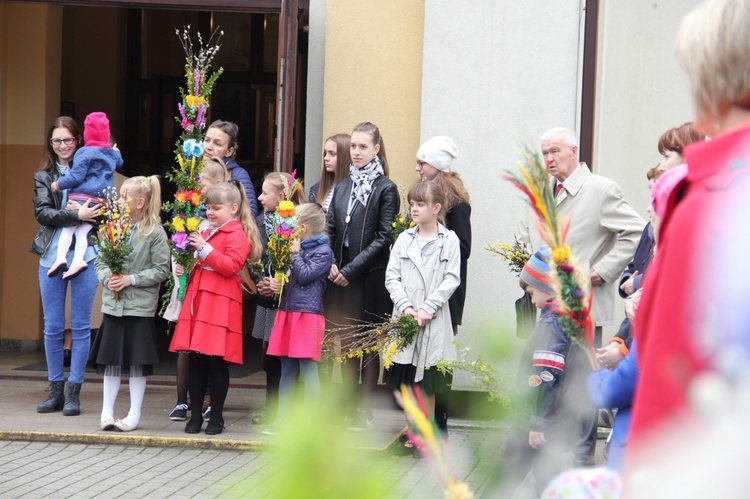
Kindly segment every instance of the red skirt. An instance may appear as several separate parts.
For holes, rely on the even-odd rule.
[[[323,315],[313,313],[278,310],[275,323],[271,332],[267,353],[276,356],[285,356],[293,358],[306,358],[320,361],[325,327],[325,320]]]
[[[172,339],[169,350],[173,352],[186,351],[195,352],[207,355],[223,357],[226,361],[238,364],[243,364],[242,303],[230,297],[199,289],[195,282],[190,283]]]

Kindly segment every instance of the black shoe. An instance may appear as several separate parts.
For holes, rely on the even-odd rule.
[[[70,367],[71,363],[71,360],[72,352],[70,349],[66,349],[62,352],[64,353],[63,360],[63,366],[66,367]]]
[[[212,435],[221,434],[224,428],[224,423],[223,419],[216,421],[216,417],[208,422],[205,432],[208,435]]]
[[[64,381],[54,381],[50,383],[50,392],[46,400],[39,404],[36,409],[38,413],[49,413],[61,410],[65,404]]]
[[[191,418],[188,422],[185,427],[185,433],[192,434],[196,434],[200,432],[203,424],[203,417],[199,414],[197,418],[193,417],[191,412]]]
[[[68,382],[67,393],[63,409],[63,415],[68,416],[75,416],[80,415],[80,401],[79,397],[81,388],[81,383],[76,383]]]

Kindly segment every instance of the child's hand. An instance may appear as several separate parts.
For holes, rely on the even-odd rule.
[[[55,192],[59,191],[58,184],[58,182],[56,181],[51,184],[52,190],[54,192]]]
[[[118,292],[122,290],[131,285],[131,280],[130,276],[125,275],[123,276],[114,276],[109,279],[107,283],[107,288],[114,292]]]
[[[184,267],[182,265],[175,263],[174,266],[174,272],[175,276],[179,277],[183,275],[184,275],[185,271]]]
[[[279,292],[281,289],[281,284],[275,279],[270,279],[269,277],[268,282],[269,286],[271,290],[274,294]]]
[[[634,281],[635,277],[639,275],[639,272],[636,270],[629,278],[624,281],[620,287],[621,290],[628,296],[632,295],[634,291],[633,286],[634,288]]]
[[[533,430],[529,432],[529,444],[533,449],[538,449],[547,442],[542,432],[537,432]]]
[[[257,285],[257,289],[259,294],[263,296],[270,297],[274,295],[274,291],[270,287],[269,281],[276,281],[268,277],[264,277]]]
[[[420,308],[417,313],[415,319],[416,317],[419,327],[423,327],[430,323],[433,318],[431,314],[424,310]]]
[[[293,253],[299,253],[299,252],[301,248],[301,243],[300,239],[295,239],[290,247],[290,251]]]
[[[190,241],[192,246],[199,251],[203,249],[203,247],[206,243],[205,239],[198,232],[190,233],[188,237]]]
[[[417,319],[417,312],[410,306],[411,307],[407,307],[403,312],[403,315],[409,315],[411,316],[415,319]]]
[[[619,350],[619,344],[616,342],[612,342],[605,347],[597,349],[595,355],[596,361],[600,367],[613,370],[624,357]]]

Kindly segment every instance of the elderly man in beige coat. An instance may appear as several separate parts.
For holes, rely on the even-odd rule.
[[[541,137],[542,152],[546,168],[554,179],[553,187],[560,212],[571,221],[566,243],[578,260],[589,268],[593,294],[593,313],[596,326],[596,345],[601,346],[601,327],[614,323],[615,287],[621,274],[633,256],[645,222],[627,201],[623,199],[619,185],[611,180],[591,172],[585,163],[580,163],[577,137],[573,130],[559,127],[548,130]],[[521,218],[518,241],[531,243],[534,251],[542,244],[532,212],[527,206]],[[594,440],[590,448],[585,451],[586,456],[577,455],[576,460],[585,465],[593,456]],[[594,422],[593,433],[594,439],[596,426]]]

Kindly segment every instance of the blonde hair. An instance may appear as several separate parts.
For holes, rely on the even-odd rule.
[[[699,113],[710,113],[714,116],[722,106],[727,104],[750,109],[750,66],[747,62],[747,58],[750,53],[750,37],[747,32],[750,21],[750,2],[743,0],[711,0],[703,3],[687,14],[681,23],[675,42],[675,51],[678,62],[688,75],[696,108]]]
[[[304,203],[297,207],[296,212],[298,225],[305,225],[308,236],[313,236],[322,235],[327,233],[327,222],[326,213],[318,203]]]
[[[286,199],[291,177],[291,175],[285,172],[269,172],[264,179],[264,182],[268,182],[278,192],[283,192]],[[306,203],[308,200],[303,188],[299,188],[295,192],[291,200],[296,205]]]
[[[206,204],[221,204],[230,205],[235,204],[239,207],[236,217],[241,223],[246,234],[251,247],[250,255],[248,256],[248,260],[253,262],[260,259],[263,247],[260,239],[259,232],[251,213],[244,188],[241,183],[235,180],[229,180],[231,181],[219,183],[209,188],[204,195],[204,200]]]
[[[221,159],[215,158],[205,159],[200,175],[216,181],[217,183],[230,181],[231,176],[224,163]]]
[[[158,175],[152,175],[148,177],[142,176],[133,177],[125,180],[123,184],[128,186],[128,195],[134,198],[141,198],[145,200],[142,217],[139,223],[139,229],[136,233],[136,237],[145,237],[151,234],[155,229],[161,225],[160,215],[162,202],[161,201],[161,191],[159,179]]]

